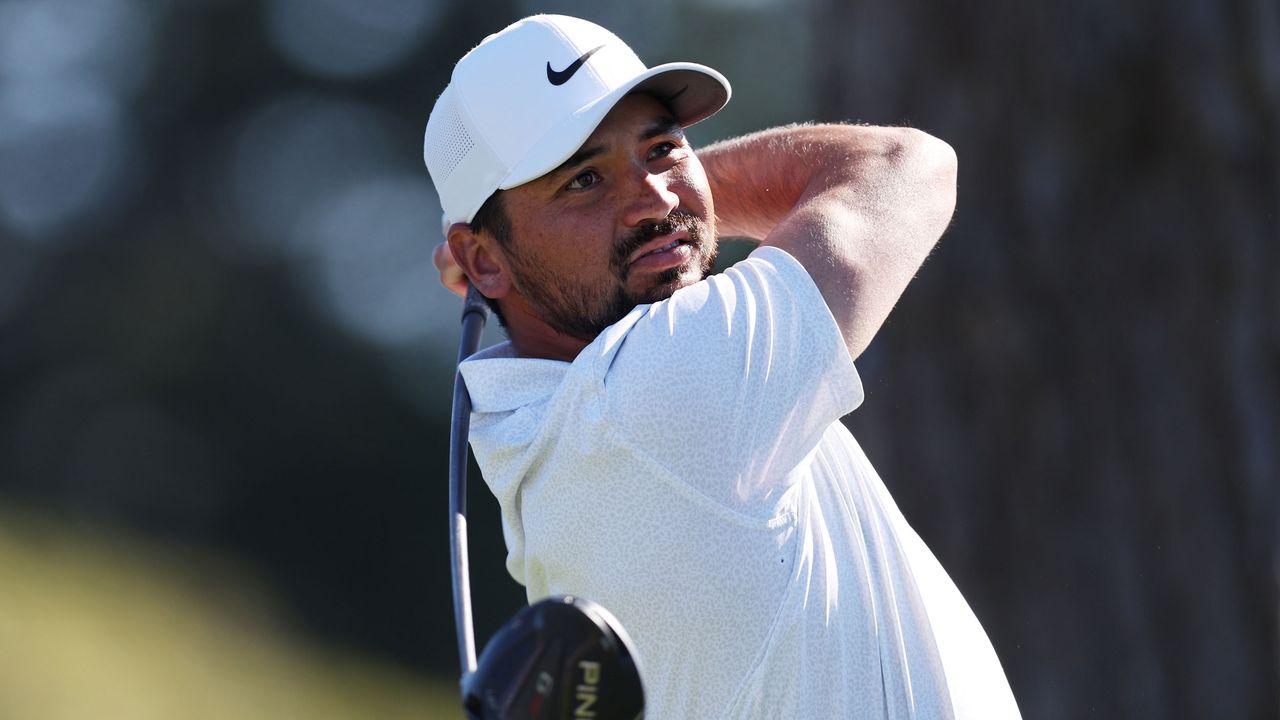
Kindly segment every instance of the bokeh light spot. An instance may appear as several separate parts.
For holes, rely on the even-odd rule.
[[[152,18],[133,0],[85,0],[78,2],[52,1],[0,3],[0,124],[0,224],[27,238],[49,244],[51,237],[65,243],[88,235],[72,231],[96,214],[97,225],[121,206],[144,164],[133,138],[124,103],[143,87],[152,62]]]
[[[272,0],[268,9],[268,29],[275,45],[282,55],[303,70],[325,77],[352,78],[369,76],[386,70],[405,59],[426,34],[438,11],[438,3],[416,0]]]
[[[126,164],[134,145],[118,101],[98,87],[79,83],[66,82],[55,85],[16,83],[0,89],[0,222],[24,237],[45,243],[75,240],[73,233],[56,233],[95,214],[108,212],[119,206],[129,185],[121,181],[129,174],[131,162]]]
[[[153,62],[153,19],[151,14],[143,11],[135,0],[42,0],[38,2],[0,2],[0,76],[15,80],[34,80],[55,84],[64,79],[86,79],[112,93],[131,94],[143,85]]]
[[[359,103],[294,94],[272,101],[257,110],[235,131],[227,169],[226,190],[229,194],[232,225],[245,228],[236,237],[248,250],[265,258],[305,253],[309,238],[303,228],[314,214],[324,208],[353,183],[384,172],[386,167],[394,164],[405,149],[395,147],[390,138],[389,118]]]
[[[447,318],[431,311],[439,306],[441,288],[430,255],[436,240],[438,212],[430,183],[423,177],[400,175],[371,180],[351,186],[347,192],[314,218],[313,231],[317,249],[316,272],[311,285],[347,331],[384,345],[400,346],[418,341],[434,333],[447,332],[458,324],[452,313]]]

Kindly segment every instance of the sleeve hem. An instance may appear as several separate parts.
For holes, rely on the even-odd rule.
[[[860,406],[865,398],[864,389],[853,358],[849,353],[843,334],[820,291],[803,265],[785,250],[775,247],[762,245],[751,252],[747,259],[761,261],[773,268],[782,276],[795,293],[803,296],[804,307],[820,308],[825,321],[820,323],[843,351],[840,355],[843,361],[838,361],[836,379],[842,392],[848,392],[851,398],[843,414],[847,414]]]

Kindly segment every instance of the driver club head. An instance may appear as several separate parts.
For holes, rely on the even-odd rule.
[[[636,720],[643,717],[644,694],[635,650],[620,623],[602,606],[581,598],[564,596],[545,599],[521,610],[499,629],[481,653],[476,671],[464,677],[462,684],[464,709],[470,720],[568,720],[572,718],[596,718],[600,720]]]

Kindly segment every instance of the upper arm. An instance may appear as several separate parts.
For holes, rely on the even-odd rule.
[[[856,358],[867,346],[949,222],[955,203],[956,156],[949,145],[918,130],[853,126],[820,126],[778,129],[708,149],[707,165],[719,217],[727,217],[726,234],[742,232],[762,238],[762,243],[785,249],[807,269],[839,326],[851,355]]]

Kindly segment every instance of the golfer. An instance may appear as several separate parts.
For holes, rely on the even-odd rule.
[[[524,19],[487,38],[458,62],[426,125],[425,158],[444,210],[447,239],[434,258],[446,285],[461,294],[469,280],[497,310],[510,340],[474,355],[460,366],[474,403],[470,440],[484,477],[501,505],[509,571],[533,600],[560,593],[589,597],[613,611],[639,648],[650,719],[1017,718],[1017,707],[991,643],[954,584],[900,513],[862,450],[838,419],[859,406],[864,393],[854,365],[951,219],[955,198],[956,157],[948,145],[917,130],[812,124],[773,129],[694,151],[682,130],[718,111],[730,99],[730,84],[713,69],[685,62],[647,68],[621,40],[602,27],[570,17],[543,15]],[[755,238],[760,244],[749,257],[719,275],[708,276],[720,236]]]

